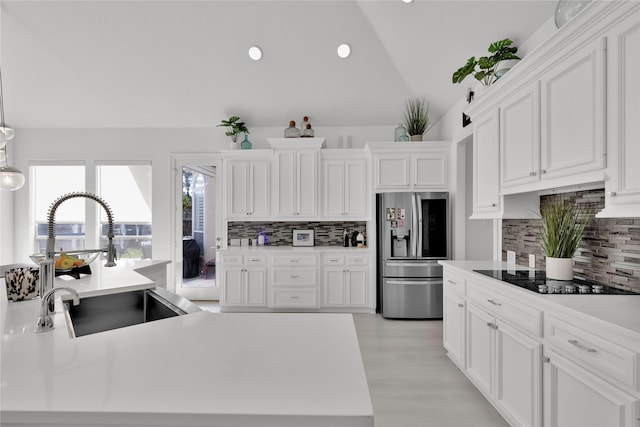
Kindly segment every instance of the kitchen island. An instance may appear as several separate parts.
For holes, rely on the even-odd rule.
[[[352,318],[350,314],[256,313],[213,314],[205,311],[70,339],[61,311],[62,307],[57,303],[53,331],[37,334],[33,332],[39,300],[8,303],[4,289],[0,294],[2,313],[1,426],[99,426],[116,425],[141,426],[373,426],[373,413],[369,393]],[[152,282],[137,273],[123,269],[118,290],[154,287]],[[105,282],[92,289],[58,277],[56,286],[75,286],[82,296],[113,292]],[[94,280],[100,275],[113,275],[102,267]]]

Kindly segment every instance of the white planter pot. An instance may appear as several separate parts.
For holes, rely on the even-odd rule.
[[[238,142],[234,142],[232,140],[229,144],[229,149],[234,150],[236,150],[240,148],[240,144]]]
[[[561,280],[573,280],[573,258],[558,258],[546,257],[546,276],[548,279]]]

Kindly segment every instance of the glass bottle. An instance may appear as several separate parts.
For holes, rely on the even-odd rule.
[[[406,135],[407,132],[405,126],[404,128],[403,124],[399,124],[395,129],[394,134],[394,141],[396,142],[401,141],[400,138],[402,135]]]
[[[312,128],[310,123],[307,123],[302,135],[302,137],[314,137],[314,132]]]
[[[304,137],[304,130],[307,129],[307,124],[310,124],[308,116],[304,116],[300,124],[300,127],[299,127]]]
[[[401,142],[406,142],[410,140],[410,138],[408,134],[405,133],[400,136],[398,141]]]
[[[245,133],[243,141],[241,143],[241,149],[250,149],[252,148],[252,144],[248,139],[248,134]]]
[[[295,121],[291,120],[287,129],[285,129],[284,133],[284,137],[287,138],[297,138],[301,136],[300,128],[299,130],[295,125]]]

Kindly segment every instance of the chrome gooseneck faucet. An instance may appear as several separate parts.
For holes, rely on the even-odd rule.
[[[43,305],[46,306],[46,315],[53,313],[54,309],[53,298],[49,292],[54,286],[55,269],[54,265],[55,255],[55,214],[59,206],[64,202],[73,198],[87,198],[95,201],[103,207],[106,212],[108,220],[108,230],[107,235],[108,239],[106,267],[112,267],[116,265],[115,260],[115,248],[113,244],[113,214],[106,202],[99,197],[93,194],[84,192],[73,192],[61,196],[52,203],[48,212],[48,235],[46,248],[45,259],[40,262],[40,295],[43,300]],[[48,302],[44,300],[47,298],[51,299]]]

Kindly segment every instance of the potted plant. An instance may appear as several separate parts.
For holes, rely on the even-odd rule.
[[[410,136],[412,141],[422,141],[422,136],[428,128],[429,122],[429,112],[430,108],[424,97],[417,97],[407,100],[405,111],[403,119],[406,129]]]
[[[453,73],[452,78],[452,83],[461,83],[468,75],[473,74],[476,80],[480,81],[484,86],[488,86],[495,82],[500,75],[496,76],[498,64],[502,61],[515,60],[521,59],[516,55],[517,47],[511,47],[512,41],[509,38],[491,43],[488,49],[492,56],[484,56],[477,59],[474,57],[469,58],[466,64]]]
[[[230,136],[233,143],[237,143],[238,135],[242,133],[249,134],[249,131],[244,122],[240,121],[240,116],[233,116],[226,120],[222,120],[218,127],[222,126],[227,128],[227,131],[225,133],[226,136]]]
[[[554,202],[541,208],[542,224],[540,230],[540,237],[542,246],[546,254],[546,274],[548,279],[565,280],[573,280],[573,267],[572,259],[580,244],[589,221],[589,216],[575,208],[572,203]]]

